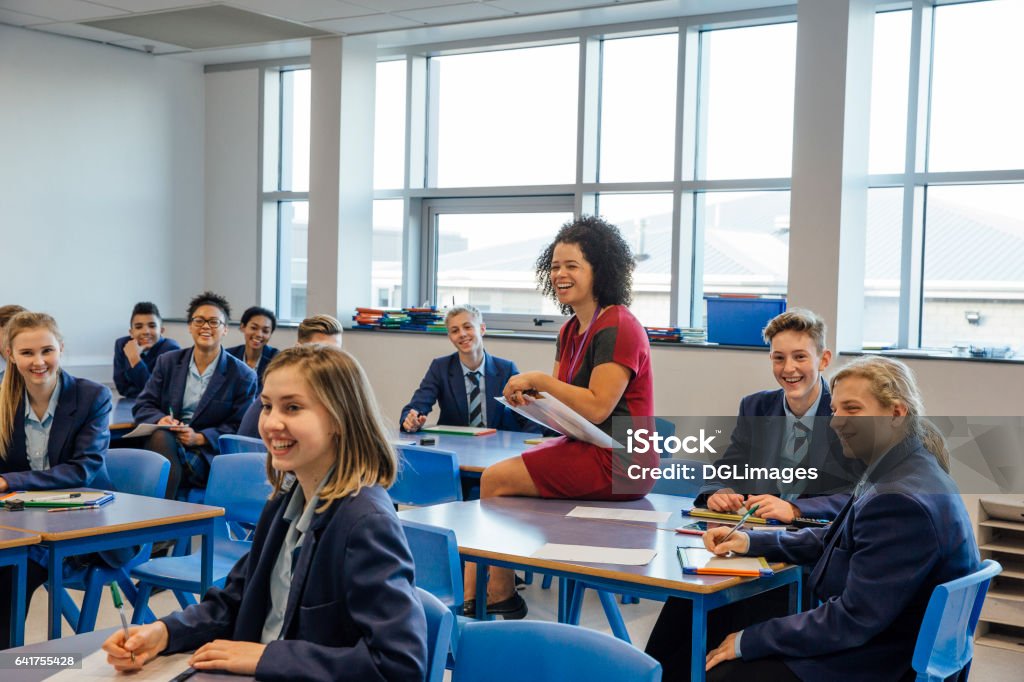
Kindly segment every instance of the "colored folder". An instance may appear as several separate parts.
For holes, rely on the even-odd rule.
[[[718,556],[704,548],[688,547],[677,547],[677,555],[684,574],[690,574],[758,577],[774,575],[774,571],[768,564],[764,557]]]

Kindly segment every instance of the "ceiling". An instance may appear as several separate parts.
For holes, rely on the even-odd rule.
[[[206,64],[308,56],[310,38],[327,35],[377,34],[380,47],[422,44],[680,16],[790,4],[795,0],[231,0],[223,3],[204,0],[0,0],[0,23],[53,33],[158,55],[166,55]]]

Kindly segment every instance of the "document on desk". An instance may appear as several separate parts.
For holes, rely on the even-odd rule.
[[[620,444],[569,407],[548,393],[542,391],[539,396],[522,406],[512,406],[502,397],[495,398],[497,401],[534,422],[564,435],[605,448],[622,448]]]
[[[145,664],[140,671],[129,674],[119,674],[107,661],[107,653],[99,650],[83,658],[81,669],[65,669],[47,678],[47,682],[93,682],[101,680],[130,679],[134,682],[165,682],[173,678],[188,668],[188,661],[192,652],[165,656],[159,656]]]
[[[658,523],[665,523],[671,516],[671,512],[620,508],[612,508],[581,506],[577,506],[565,516],[579,518]]]
[[[652,549],[628,549],[622,548],[574,545],[547,543],[531,555],[534,558],[573,563],[593,563],[640,566],[649,564],[658,553]]]
[[[126,438],[147,437],[159,430],[172,428],[172,425],[150,424],[139,424],[135,426],[133,430],[123,435],[122,438]]]

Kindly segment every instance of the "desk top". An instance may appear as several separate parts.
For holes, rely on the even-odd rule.
[[[509,497],[444,504],[400,511],[399,518],[451,529],[455,532],[460,551],[466,557],[479,557],[511,562],[540,569],[563,570],[570,564],[575,573],[683,592],[710,593],[722,590],[753,579],[727,576],[684,575],[678,563],[676,547],[703,547],[701,538],[659,528],[654,524],[575,518],[563,516],[581,502],[575,501]],[[654,549],[658,554],[646,566],[626,566],[610,564],[570,563],[532,558],[532,554],[547,543],[552,543],[635,549]],[[591,506],[613,507],[624,503],[602,502]],[[679,498],[656,496],[671,498],[677,507]],[[777,571],[785,566],[773,565]]]
[[[100,649],[102,644],[117,627],[84,634],[56,639],[5,650],[4,655],[48,655],[73,654],[85,657]],[[60,671],[51,669],[11,668],[3,671],[3,682],[39,682]],[[224,674],[198,672],[189,678],[189,682],[244,682],[253,680],[253,677],[232,675],[228,678]],[[131,680],[131,676],[119,675],[110,667],[110,680]]]
[[[0,529],[39,533],[42,541],[56,541],[80,538],[222,516],[224,508],[122,493],[116,493],[114,501],[92,510],[78,510],[59,513],[51,513],[45,509],[34,508],[16,512],[0,511]]]
[[[113,430],[120,429],[131,429],[134,425],[134,420],[132,412],[135,403],[135,399],[131,398],[120,398],[114,405],[110,415],[110,423],[109,428]]]
[[[0,528],[0,550],[36,544],[40,543],[40,537],[38,534],[15,530]]]
[[[468,472],[481,472],[490,465],[516,456],[534,446],[523,441],[541,436],[536,433],[508,431],[498,431],[494,433],[480,436],[469,436],[433,433],[398,433],[396,439],[403,443],[418,444],[421,437],[432,437],[436,439],[435,448],[453,451],[458,455],[460,470]]]

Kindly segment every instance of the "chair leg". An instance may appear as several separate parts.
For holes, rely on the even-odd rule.
[[[613,635],[617,638],[628,643],[632,643],[623,621],[622,616],[613,594],[603,590],[598,590],[598,595],[612,631]]]
[[[523,584],[528,585],[532,585],[533,581],[533,575],[534,577],[533,571],[527,571],[524,572]]]
[[[633,595],[623,593],[620,596],[620,604],[639,604],[639,598]]]
[[[85,589],[77,627],[74,631],[78,634],[92,632],[95,627],[100,601],[102,597],[104,585],[100,580],[99,570],[90,570],[87,575],[85,583]]]
[[[186,592],[175,590],[173,592],[179,603],[182,609],[184,609],[191,605],[195,605],[197,602],[193,594],[189,592]]]
[[[148,602],[152,592],[153,586],[148,583],[140,582],[137,588],[137,592],[132,619],[132,624],[140,625],[155,620],[152,613],[148,607]]]
[[[584,583],[577,582],[571,596],[571,600],[566,617],[566,623],[572,625],[579,625],[584,597],[587,587]]]
[[[61,604],[62,615],[72,629],[77,632],[81,612],[66,589],[62,589],[62,593],[59,597]]]
[[[543,576],[541,587],[546,590],[551,588],[552,582],[552,577],[549,573]]]

